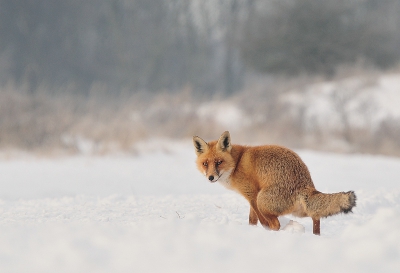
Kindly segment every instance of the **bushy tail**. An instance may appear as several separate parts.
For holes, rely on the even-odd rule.
[[[328,194],[323,193],[316,191],[314,191],[301,197],[303,197],[303,204],[305,208],[306,213],[311,217],[315,219],[319,219],[323,217],[326,217],[340,213],[347,213],[352,212],[352,208],[356,206],[356,196],[353,191]]]

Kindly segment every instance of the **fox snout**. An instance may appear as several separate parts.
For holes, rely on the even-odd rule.
[[[220,171],[218,169],[210,167],[210,168],[204,170],[204,168],[202,171],[204,176],[212,183],[217,182],[219,179],[221,175]]]
[[[221,176],[219,175],[214,176],[216,175],[210,175],[209,177],[208,175],[208,180],[212,183],[214,183],[218,181]]]

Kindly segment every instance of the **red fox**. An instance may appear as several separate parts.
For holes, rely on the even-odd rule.
[[[340,213],[349,213],[356,204],[356,194],[352,191],[329,194],[322,193],[316,190],[307,167],[298,155],[290,149],[275,145],[253,146],[232,145],[229,132],[225,131],[217,141],[206,142],[198,136],[193,136],[193,142],[197,156],[196,164],[199,170],[213,183],[217,181],[229,189],[236,191],[246,198],[250,204],[249,225],[257,225],[259,221],[266,228],[279,231],[280,227],[278,216],[289,214],[299,217],[311,217],[313,221],[313,233],[320,236],[320,218],[326,217]]]

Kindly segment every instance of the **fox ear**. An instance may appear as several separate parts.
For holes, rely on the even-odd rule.
[[[229,131],[225,131],[220,137],[217,143],[217,148],[223,151],[225,151],[230,152],[232,148],[231,144],[231,140]]]
[[[208,151],[209,147],[207,143],[204,140],[197,136],[194,136],[193,138],[193,142],[195,149],[195,151],[197,155],[198,156],[203,153],[207,151]]]

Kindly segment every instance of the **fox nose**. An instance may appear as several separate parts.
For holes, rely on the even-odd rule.
[[[212,175],[207,178],[211,181],[215,180],[214,179],[214,175],[213,177]]]

